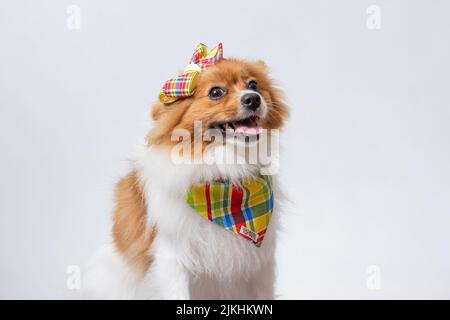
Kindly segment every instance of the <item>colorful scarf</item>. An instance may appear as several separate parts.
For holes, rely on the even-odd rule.
[[[216,181],[204,184],[192,186],[188,192],[187,198],[187,202],[198,214],[216,224],[243,237],[248,240],[253,242],[257,247],[261,246],[263,240],[273,211],[273,202],[272,181],[271,176],[258,176],[260,177],[245,179],[234,183],[227,181]]]
[[[218,46],[211,50],[204,44],[199,44],[192,57],[188,66],[184,70],[181,75],[174,76],[167,81],[166,82],[160,92],[159,97],[160,102],[167,104],[175,101],[181,98],[185,98],[194,94],[198,79],[204,69],[217,63],[223,60],[223,50],[222,43],[219,43]]]

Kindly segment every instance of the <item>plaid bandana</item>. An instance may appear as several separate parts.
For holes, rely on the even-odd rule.
[[[171,103],[181,98],[183,98],[194,95],[197,81],[201,74],[202,70],[223,60],[223,50],[222,43],[219,43],[218,46],[211,50],[209,50],[207,46],[203,44],[199,44],[190,61],[190,63],[184,70],[182,74],[171,78],[164,85],[159,94],[159,99],[161,102],[166,104]]]
[[[271,176],[260,176],[253,179],[246,179],[234,184],[228,181],[216,181],[200,185],[195,185],[188,191],[187,202],[196,212],[205,218],[218,225],[239,235],[252,242],[258,247],[260,247],[265,235],[272,214],[273,206],[273,202],[272,181]]]

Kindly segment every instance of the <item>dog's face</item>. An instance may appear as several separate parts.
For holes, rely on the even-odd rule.
[[[158,103],[153,107],[152,116],[155,121],[155,127],[149,135],[149,143],[153,145],[171,146],[179,142],[171,140],[171,133],[178,129],[188,130],[194,140],[194,123],[200,121],[203,132],[213,130],[222,135],[226,143],[233,143],[237,140],[249,141],[260,134],[263,129],[280,129],[288,115],[288,110],[283,100],[281,93],[274,85],[268,74],[267,66],[262,62],[250,62],[233,59],[228,59],[206,69],[202,74],[198,82],[195,93],[192,97],[181,99],[169,105]]]

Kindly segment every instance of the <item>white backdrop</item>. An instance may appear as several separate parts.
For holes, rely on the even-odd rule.
[[[73,293],[66,288],[67,266],[82,266],[97,247],[108,239],[114,182],[128,169],[127,160],[150,126],[148,111],[163,82],[185,64],[198,42],[214,45],[223,41],[225,55],[266,61],[285,90],[292,109],[292,116],[283,136],[284,151],[281,173],[292,198],[292,204],[284,219],[285,230],[279,245],[277,292],[281,298],[450,298],[450,154],[449,150],[450,96],[449,84],[450,64],[450,2],[446,1],[253,1],[191,2],[187,1],[35,0],[0,0],[0,298],[68,298]],[[80,9],[80,29],[73,29],[76,24],[65,11],[72,3]],[[381,28],[377,30],[376,14],[365,12],[371,4],[379,8]]]

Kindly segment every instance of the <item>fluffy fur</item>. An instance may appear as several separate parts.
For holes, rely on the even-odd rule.
[[[177,164],[172,161],[171,151],[177,142],[171,140],[171,134],[176,129],[184,129],[194,137],[194,120],[202,120],[203,130],[218,122],[229,121],[240,116],[243,111],[240,100],[242,93],[248,91],[248,81],[255,80],[258,84],[258,92],[262,99],[260,116],[262,126],[267,129],[280,129],[287,117],[288,111],[281,94],[269,77],[266,65],[262,62],[249,62],[241,60],[229,59],[207,69],[201,77],[194,96],[166,105],[157,103],[153,106],[151,115],[155,125],[147,137],[146,142],[133,164],[131,172],[118,183],[116,191],[116,207],[114,215],[113,246],[105,248],[93,262],[83,282],[86,298],[188,299],[270,299],[274,297],[274,254],[279,223],[281,193],[275,175],[274,182],[275,207],[270,225],[262,246],[258,248],[248,241],[211,223],[194,212],[185,202],[187,191],[192,184],[222,178],[234,180],[257,175],[261,166],[257,164],[242,163],[226,164],[214,163]],[[234,146],[232,142],[216,145],[211,142],[203,142],[198,151],[204,155]],[[208,95],[211,88],[218,86],[226,89],[226,95],[219,100],[212,100]]]

